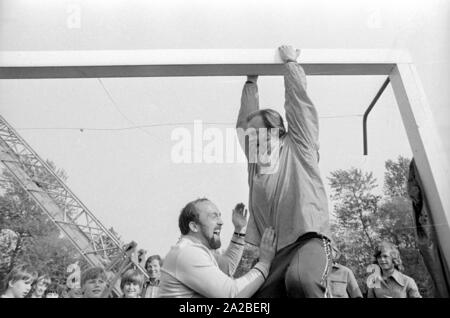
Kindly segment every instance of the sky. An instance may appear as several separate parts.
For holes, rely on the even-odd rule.
[[[222,233],[222,240],[226,246],[232,234],[231,211],[236,203],[248,201],[246,165],[242,163],[203,163],[176,164],[170,156],[175,143],[171,138],[173,130],[182,126],[192,132],[194,120],[203,120],[205,129],[214,127],[223,132],[233,127],[239,107],[240,95],[245,77],[184,77],[180,78],[143,78],[0,80],[0,114],[17,130],[42,158],[51,160],[68,174],[68,186],[107,227],[113,226],[126,242],[134,240],[151,254],[157,253],[164,256],[179,237],[177,221],[180,210],[188,201],[206,196],[216,203],[222,213],[225,224]],[[162,49],[274,49],[283,43],[303,49],[405,49],[411,54],[419,74],[447,154],[450,150],[450,142],[443,138],[449,133],[449,22],[450,4],[447,0],[373,1],[150,1],[125,0],[91,1],[63,1],[2,0],[0,4],[0,50],[11,51],[53,50]],[[401,155],[411,158],[411,151],[392,90],[388,87],[370,115],[368,123],[369,156],[362,155],[362,115],[383,82],[385,77],[371,76],[316,76],[308,78],[308,91],[320,115],[321,171],[325,184],[332,170],[354,167],[373,172],[382,186],[385,159],[394,159]],[[282,77],[259,77],[260,106],[273,108],[281,112],[284,98]]]

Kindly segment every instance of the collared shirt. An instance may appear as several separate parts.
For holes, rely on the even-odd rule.
[[[176,297],[187,298],[195,297],[226,298],[232,298],[237,297],[246,298],[253,295],[263,283],[269,272],[269,264],[258,262],[248,273],[237,279],[231,277],[235,271],[238,265],[242,255],[244,247],[244,239],[234,235],[230,245],[223,255],[213,250],[208,249],[205,245],[187,236],[183,236],[175,246],[173,246],[165,258],[161,271],[159,296],[162,298],[172,298]]]
[[[285,73],[284,77],[285,89],[285,108],[288,127],[287,133],[283,138],[283,145],[280,150],[278,167],[275,172],[266,174],[258,173],[257,163],[248,162],[249,204],[250,216],[246,240],[253,245],[259,245],[264,229],[271,226],[275,229],[278,240],[277,251],[293,243],[301,236],[309,232],[315,232],[329,237],[329,220],[328,199],[318,166],[319,132],[319,121],[317,111],[306,91],[306,78],[303,68],[297,63],[285,63]],[[259,109],[258,92],[256,83],[247,82],[244,86],[241,99],[241,106],[236,127],[247,129],[246,119],[249,114]],[[238,130],[242,147],[246,147],[243,143],[242,131]]]
[[[158,298],[159,296],[159,289],[160,281],[161,280],[157,279],[153,281],[151,280],[149,280],[146,285],[145,290],[144,298]]]
[[[379,278],[380,286],[375,288],[369,288],[368,293],[368,298],[421,298],[419,291],[414,279],[402,273],[397,270],[393,270],[395,271],[388,277],[384,279],[383,278]]]
[[[329,281],[331,292],[333,298],[362,298],[362,294],[352,270],[345,266],[337,263],[333,263],[332,269],[329,275]]]

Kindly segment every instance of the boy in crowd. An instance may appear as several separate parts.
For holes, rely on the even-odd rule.
[[[104,292],[107,286],[107,279],[106,272],[100,267],[94,267],[88,269],[82,273],[81,278],[81,290],[84,298],[101,298],[105,297]]]
[[[30,298],[43,298],[46,291],[48,287],[51,283],[51,279],[49,275],[45,274],[41,274],[36,280],[33,284],[32,287],[32,292]]]
[[[30,291],[33,283],[36,279],[38,275],[32,266],[26,264],[22,264],[14,267],[10,272],[5,278],[5,285],[4,292],[1,296],[1,298],[24,298]]]
[[[120,288],[123,294],[123,298],[140,298],[141,293],[144,282],[144,276],[138,271],[134,269],[130,269],[125,271],[121,278]]]
[[[331,298],[361,298],[363,297],[354,274],[351,269],[339,263],[340,260],[344,258],[336,246],[333,246],[332,253],[332,257],[333,261],[331,271],[329,277],[329,284],[330,288]]]

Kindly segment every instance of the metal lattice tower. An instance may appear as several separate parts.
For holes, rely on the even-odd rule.
[[[91,266],[99,266],[114,274],[112,281],[116,282],[119,275],[133,263],[146,277],[146,272],[130,257],[131,251],[135,246],[122,247],[118,239],[109,231],[65,184],[52,169],[25,141],[1,115],[0,118],[0,160],[21,186],[42,210],[66,236]],[[116,286],[112,286],[112,290],[116,295],[121,293]]]

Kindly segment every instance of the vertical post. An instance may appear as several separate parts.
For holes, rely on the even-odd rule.
[[[445,153],[436,125],[415,67],[411,64],[397,64],[390,74],[390,78],[394,92],[416,164],[424,187],[424,191],[429,205],[439,242],[447,264],[450,264],[450,177],[448,159]]]

